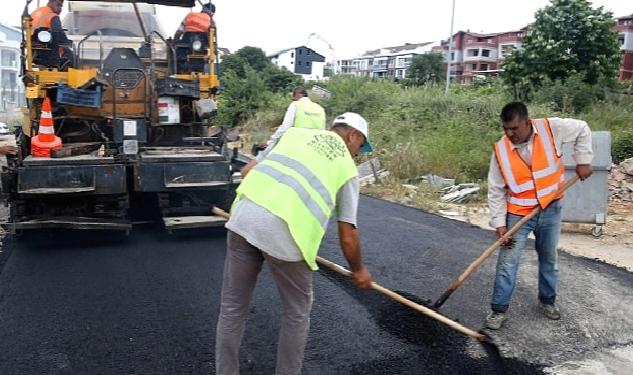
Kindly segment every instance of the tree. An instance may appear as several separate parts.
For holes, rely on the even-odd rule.
[[[230,70],[225,73],[224,80],[225,85],[220,96],[219,115],[219,123],[233,126],[237,125],[244,121],[257,112],[261,108],[265,107],[269,100],[271,95],[261,75],[248,65],[244,67],[244,74],[240,76],[235,72]]]
[[[428,53],[426,54],[414,56],[412,60],[411,65],[407,71],[407,77],[409,81],[416,85],[424,85],[428,83],[436,83],[442,80],[443,74],[443,55],[436,53]]]
[[[504,71],[502,75],[506,84],[514,91],[515,98],[525,99],[530,89],[537,87],[546,80],[563,82],[569,77],[577,75],[587,84],[595,84],[601,81],[612,81],[616,75],[619,65],[620,58],[617,34],[613,29],[615,22],[611,13],[600,7],[594,10],[588,0],[552,0],[551,4],[536,12],[534,24],[530,26],[523,42],[523,48],[513,50],[502,65]]]
[[[245,46],[238,50],[232,55],[223,56],[222,67],[223,71],[227,71],[231,70],[240,75],[244,75],[245,71],[243,66],[247,65],[257,72],[263,72],[268,66],[272,65],[271,61],[266,57],[265,53],[261,48],[249,46]]]
[[[268,88],[274,92],[290,92],[295,87],[303,84],[304,82],[301,76],[293,73],[284,67],[279,67],[271,63],[263,72],[264,79]]]

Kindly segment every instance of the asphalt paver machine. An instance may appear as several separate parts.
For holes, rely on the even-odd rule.
[[[215,123],[220,87],[215,25],[201,35],[184,35],[178,41],[166,36],[156,14],[156,5],[194,7],[194,0],[100,1],[68,1],[69,12],[62,19],[68,41],[64,46],[56,45],[51,30],[35,29],[29,13],[31,0],[27,0],[22,19],[23,41],[21,65],[27,105],[23,109],[23,125],[17,136],[18,156],[10,158],[2,174],[2,192],[10,207],[8,229],[13,232],[37,228],[104,229],[130,231],[134,222],[149,219],[162,220],[168,230],[219,225],[224,221],[211,214],[211,206],[227,207],[233,199],[238,180],[236,171],[248,160],[227,145],[238,137]],[[38,133],[44,99],[51,101],[55,135],[61,139],[62,147],[51,150],[49,157],[33,156],[31,141]]]

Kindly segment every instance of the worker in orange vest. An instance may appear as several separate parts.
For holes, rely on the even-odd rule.
[[[32,24],[32,38],[36,46],[40,44],[48,47],[44,49],[39,49],[35,48],[34,61],[36,64],[43,65],[50,67],[57,67],[62,68],[71,65],[73,60],[72,43],[67,38],[62,26],[59,16],[62,10],[64,0],[49,0],[46,6],[39,7],[31,14]]]
[[[207,71],[208,65],[204,59],[191,59],[187,57],[191,55],[203,56],[207,54],[209,45],[209,30],[213,25],[213,21],[212,17],[215,12],[215,6],[211,3],[207,3],[203,7],[201,12],[192,12],[187,15],[176,32],[174,37],[177,60],[177,73],[185,73]]]
[[[199,33],[207,33],[213,24],[213,16],[215,12],[215,5],[210,2],[204,5],[201,12],[192,12],[188,14],[182,22],[175,34],[174,39],[178,41],[185,32]]]
[[[517,273],[522,253],[527,243],[529,234],[534,232],[539,272],[538,289],[539,307],[546,317],[553,320],[560,320],[561,314],[555,303],[558,279],[557,247],[561,224],[561,194],[557,192],[564,184],[564,166],[561,160],[563,143],[574,143],[574,158],[576,162],[576,173],[582,181],[592,174],[592,161],[593,157],[591,131],[586,122],[572,119],[550,118],[530,119],[525,104],[513,101],[502,108],[501,117],[505,134],[494,146],[488,177],[488,202],[491,214],[491,225],[496,231],[497,238],[501,237],[523,217],[540,205],[542,211],[522,226],[512,239],[504,243],[499,253],[490,313],[484,322],[487,328],[495,330],[500,328],[504,321],[517,280]]]

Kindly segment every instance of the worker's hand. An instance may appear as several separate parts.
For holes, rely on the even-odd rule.
[[[360,288],[366,289],[371,288],[372,281],[372,277],[369,271],[363,266],[357,270],[352,272],[352,277],[355,284]]]
[[[4,146],[0,146],[0,155],[8,155],[6,154],[16,155],[18,151],[18,149],[16,146],[6,145]]]
[[[591,164],[580,164],[576,165],[576,173],[580,179],[580,180],[584,181],[586,179],[591,176],[593,169]]]
[[[507,227],[503,226],[503,227],[496,228],[496,233],[497,239],[499,239],[505,235],[508,232]],[[509,238],[500,245],[502,246],[512,246],[514,243],[514,241],[512,237]]]
[[[246,176],[250,171],[257,163],[256,159],[253,159],[243,167],[240,172],[241,172],[242,178],[246,177]]]

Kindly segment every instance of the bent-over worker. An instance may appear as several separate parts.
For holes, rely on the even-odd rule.
[[[351,269],[354,282],[361,288],[371,288],[371,276],[362,261],[358,230],[356,226],[359,186],[358,173],[353,158],[360,152],[369,152],[372,148],[368,140],[368,126],[366,121],[357,113],[346,113],[335,118],[331,131],[299,128],[289,128],[275,146],[258,155],[258,162],[246,175],[238,188],[230,219],[227,223],[227,254],[225,260],[220,311],[216,335],[216,374],[222,375],[239,373],[239,349],[252,296],[258,275],[264,262],[268,264],[280,294],[283,310],[283,315],[277,350],[276,374],[300,374],[308,332],[313,297],[312,284],[312,272],[318,269],[316,262],[317,253],[331,216],[336,216],[341,249]]]

